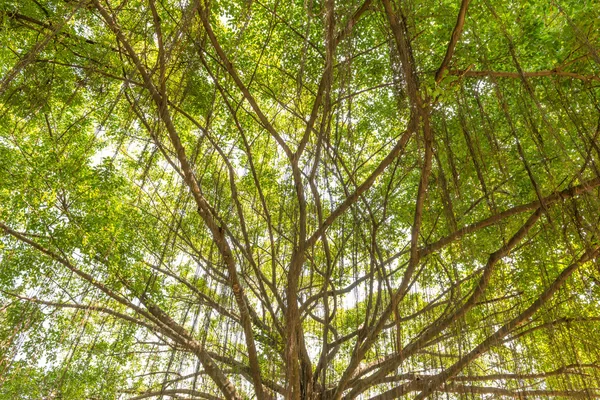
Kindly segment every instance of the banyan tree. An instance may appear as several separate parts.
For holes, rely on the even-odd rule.
[[[0,0],[0,399],[311,399],[336,400],[542,398],[600,398],[600,1],[577,0]]]

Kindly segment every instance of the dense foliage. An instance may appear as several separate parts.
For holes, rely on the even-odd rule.
[[[588,0],[521,1],[465,0],[0,0],[0,399],[340,399],[548,397],[600,398],[600,2]]]

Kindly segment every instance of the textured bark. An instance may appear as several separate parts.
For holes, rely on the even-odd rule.
[[[454,53],[455,48],[461,36],[465,21],[465,19],[470,0],[462,0],[460,9],[454,29],[443,60],[440,67],[436,73],[435,79],[438,83],[442,80],[444,72],[447,70],[451,60]]]

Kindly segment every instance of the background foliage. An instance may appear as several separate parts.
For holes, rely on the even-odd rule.
[[[600,397],[600,271],[598,261],[600,214],[600,2],[578,0],[495,2],[488,0],[399,1],[269,0],[92,0],[0,0],[0,280],[0,399],[274,398],[385,399],[400,397]]]

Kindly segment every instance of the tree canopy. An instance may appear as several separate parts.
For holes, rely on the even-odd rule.
[[[0,0],[0,399],[320,399],[329,400],[415,398],[600,398],[600,2],[588,0],[461,0]]]

